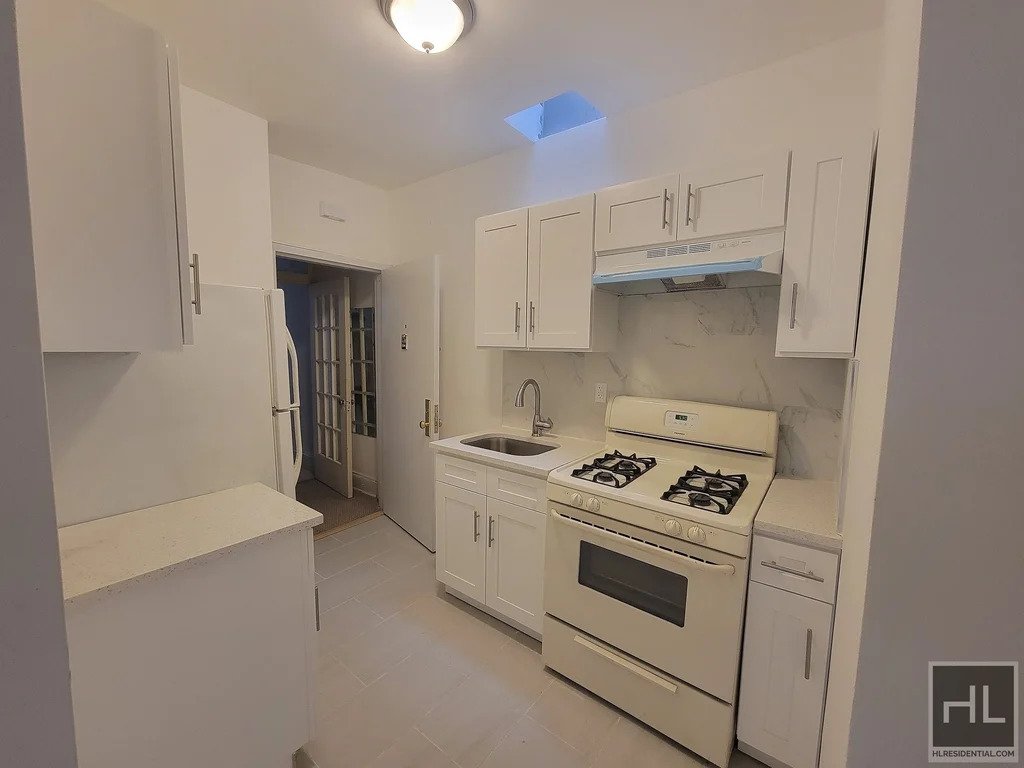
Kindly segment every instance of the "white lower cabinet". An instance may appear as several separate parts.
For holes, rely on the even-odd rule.
[[[761,574],[791,581],[780,587],[775,580],[772,585],[751,581],[749,586],[740,688],[737,734],[740,749],[759,759],[790,768],[816,768],[818,761],[833,620],[833,605],[806,594],[821,595],[822,584],[830,587],[829,601],[834,599],[835,570],[817,572],[805,564],[815,559],[792,557],[802,550],[825,557],[827,562],[838,563],[835,555],[772,540],[755,538],[752,580]],[[771,542],[771,548],[758,548],[759,542]],[[758,551],[772,553],[759,556]]]
[[[486,560],[486,606],[539,633],[543,625],[543,583],[546,518],[544,514],[492,498],[487,498],[488,529],[488,548]]]
[[[544,512],[438,481],[435,486],[436,540],[436,578],[452,591],[479,604],[490,612],[539,637],[543,627],[543,581],[546,517]],[[515,479],[521,488],[534,490],[530,495],[543,492],[544,480],[479,465],[473,465],[489,479],[485,486],[497,493]],[[438,467],[451,463],[449,457],[437,456]]]

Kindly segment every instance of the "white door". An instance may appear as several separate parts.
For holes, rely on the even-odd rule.
[[[378,351],[380,403],[377,416],[383,461],[379,470],[380,496],[383,511],[431,551],[435,549],[434,492],[434,455],[429,442],[439,437],[440,306],[439,263],[437,257],[428,257],[386,269],[382,274],[381,308],[378,314],[381,333]]]
[[[679,175],[674,174],[628,183],[600,190],[596,194],[595,249],[599,252],[625,250],[669,243],[676,241],[676,199],[679,188]]]
[[[528,347],[534,349],[589,349],[591,344],[592,281],[594,258],[594,195],[590,194],[529,209],[528,262]]]
[[[852,138],[835,139],[801,147],[794,152],[783,268],[776,353],[780,356],[852,357],[855,349],[874,151],[874,135],[865,132]]]
[[[700,239],[785,226],[789,162],[789,151],[778,151],[702,168],[696,168],[683,174],[680,187],[678,240]]]
[[[793,768],[813,768],[817,766],[831,633],[832,606],[816,600],[757,583],[750,582],[739,703],[738,740]]]
[[[351,331],[349,278],[314,283],[310,287],[311,300],[314,400],[316,431],[314,438],[314,477],[348,498],[353,496],[352,475],[351,388]]]
[[[479,218],[476,223],[475,298],[476,345],[484,347],[522,348],[526,346],[527,280],[527,244],[528,212],[526,208]]]
[[[546,515],[542,512],[523,508],[497,499],[487,498],[486,606],[539,633],[543,630],[544,549],[545,543]]]
[[[436,483],[435,499],[436,513],[436,576],[439,581],[481,603],[485,602],[486,556],[486,497],[480,494],[440,483]]]
[[[17,3],[18,42],[32,226],[42,346],[44,351],[121,352],[178,349],[192,338],[192,298],[184,227],[179,228],[181,179],[176,100],[178,84],[164,39],[154,30],[98,4],[66,0],[35,0]]]

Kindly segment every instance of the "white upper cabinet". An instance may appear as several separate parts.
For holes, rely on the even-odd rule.
[[[679,189],[679,175],[673,174],[624,184],[600,190],[596,194],[596,208],[594,238],[594,244],[596,252],[606,252],[671,243],[677,239],[676,205]]]
[[[191,341],[192,299],[183,207],[176,68],[159,34],[105,7],[83,0],[23,0],[17,4],[20,60],[30,200],[43,351],[116,352],[172,349]]]
[[[588,349],[591,344],[591,308],[593,293],[592,281],[594,258],[594,194],[529,208],[528,259],[528,347],[534,349]]]
[[[789,156],[789,151],[774,151],[769,153],[688,171],[681,177],[678,212],[678,240],[704,239],[739,233],[778,228],[785,225]]]
[[[483,347],[525,348],[527,340],[527,249],[528,209],[521,209],[479,218],[476,224],[475,296],[476,308],[476,345]],[[591,284],[588,276],[587,287]]]
[[[874,151],[874,135],[866,131],[859,135],[844,139],[833,139],[803,146],[794,151],[783,269],[776,353],[780,356],[832,357],[853,357],[855,347]]]
[[[273,251],[268,133],[268,121],[186,87],[181,89],[182,131],[185,187],[188,204],[187,224],[190,246],[204,283],[271,289],[276,287],[276,269]]]
[[[594,194],[587,194],[576,198],[479,218],[476,224],[476,345],[482,347],[496,347],[509,349],[590,350],[608,345],[614,332],[617,304],[613,296],[594,291],[592,283],[594,258]]]

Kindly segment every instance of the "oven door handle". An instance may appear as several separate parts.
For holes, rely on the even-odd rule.
[[[732,564],[719,564],[709,563],[637,540],[606,531],[600,528],[575,521],[562,515],[556,509],[551,509],[550,513],[553,519],[557,522],[597,536],[612,541],[649,553],[669,558],[696,570],[723,575],[733,575],[737,571]]]

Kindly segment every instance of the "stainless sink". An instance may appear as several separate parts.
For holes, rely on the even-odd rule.
[[[462,444],[508,455],[521,456],[528,456],[539,455],[556,449],[558,445],[548,445],[501,435],[486,435],[463,440]]]

